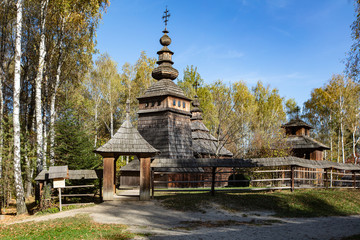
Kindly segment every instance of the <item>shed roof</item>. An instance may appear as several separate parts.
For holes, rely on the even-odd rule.
[[[52,166],[50,167],[48,172],[49,174],[49,179],[55,179],[62,178],[67,179],[69,176],[68,166],[66,165],[64,166]]]
[[[69,175],[68,179],[72,180],[87,179],[98,179],[98,176],[95,170],[69,170]],[[49,177],[49,171],[47,170],[42,170],[35,179],[37,181],[42,181],[51,179],[53,179]]]
[[[314,128],[302,120],[300,119],[293,119],[291,120],[287,123],[281,126],[284,128],[293,127],[302,127],[310,129],[312,129]]]
[[[319,142],[312,138],[304,135],[289,135],[286,140],[290,145],[293,149],[312,149],[327,150],[331,149],[326,145],[324,144]]]
[[[120,171],[140,171],[140,162],[138,158],[135,158],[127,164],[125,166],[121,167]]]
[[[98,176],[95,170],[69,170],[69,179],[79,180],[80,179],[98,179]]]
[[[118,130],[109,141],[94,151],[95,152],[100,154],[109,153],[115,153],[121,155],[137,155],[143,157],[148,157],[153,156],[160,152],[160,151],[156,149],[145,140],[140,134],[132,125],[128,117]]]

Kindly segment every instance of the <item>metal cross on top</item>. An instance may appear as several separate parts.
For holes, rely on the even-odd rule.
[[[197,93],[198,88],[200,85],[197,79],[196,79],[194,83],[193,84],[194,89],[195,87],[195,92]]]
[[[167,6],[165,12],[164,10],[164,15],[161,17],[164,19],[165,27],[166,28],[168,20],[170,16],[168,9],[167,11]]]

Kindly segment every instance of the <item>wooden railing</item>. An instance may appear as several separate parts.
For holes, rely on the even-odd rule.
[[[291,166],[285,169],[253,169],[255,170],[234,169],[231,171],[219,171],[214,167],[211,172],[193,173],[185,173],[193,175],[198,174],[203,175],[202,180],[177,180],[173,181],[169,180],[155,180],[155,176],[158,174],[164,174],[164,172],[156,172],[152,171],[152,178],[151,182],[152,188],[152,195],[153,197],[155,192],[180,192],[209,191],[213,196],[216,191],[239,192],[262,191],[278,190],[287,189],[293,191],[296,189],[321,188],[360,188],[360,174],[355,172],[342,171],[331,169],[309,169],[299,168],[295,166]],[[200,185],[204,185],[202,187],[188,188],[158,188],[160,184],[169,186],[171,184],[176,184],[181,185],[181,183],[187,184],[191,183]],[[250,176],[250,180],[233,180],[229,178],[228,180],[216,180],[219,179],[223,179],[221,175],[229,176],[232,174],[244,174]],[[249,187],[224,187],[231,184],[244,182],[249,183]],[[175,173],[167,172],[168,175],[180,173]],[[210,182],[210,187],[205,187],[206,183],[208,186]],[[221,187],[216,188],[216,185],[220,185]],[[205,178],[210,175],[210,179]]]

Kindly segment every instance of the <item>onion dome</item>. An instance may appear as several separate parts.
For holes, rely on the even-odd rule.
[[[172,59],[172,55],[174,54],[170,49],[169,51],[168,47],[171,43],[171,39],[167,34],[168,32],[165,27],[165,30],[163,31],[164,35],[160,38],[160,44],[164,47],[159,51],[157,53],[159,56],[159,60],[157,61],[158,67],[154,69],[152,73],[152,77],[157,80],[165,79],[169,79],[174,80],[178,77],[179,73],[176,69],[172,67],[173,63]]]

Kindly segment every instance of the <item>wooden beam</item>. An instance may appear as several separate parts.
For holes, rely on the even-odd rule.
[[[154,179],[154,170],[155,169],[151,168],[151,189],[152,189],[151,193],[152,195],[151,197],[153,200],[154,196],[154,187],[155,189],[154,184],[155,184]]]
[[[214,196],[215,194],[215,181],[216,171],[216,167],[212,167],[212,176],[211,191],[211,195]]]
[[[103,174],[103,199],[104,201],[113,200],[114,194],[114,171],[115,173],[114,164],[114,157],[104,157],[103,161],[104,165]]]
[[[140,158],[140,200],[142,201],[146,201],[150,200],[150,174],[150,167],[151,159],[149,158]]]
[[[324,172],[325,176],[324,177],[324,181],[325,179],[324,184],[325,188],[328,188],[329,187],[328,176],[328,169],[326,168]]]
[[[295,187],[294,184],[295,186],[295,173],[294,168],[295,170],[295,166],[291,166],[291,192],[293,192]]]
[[[353,186],[356,190],[356,173],[354,170],[353,175]]]

